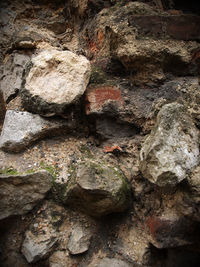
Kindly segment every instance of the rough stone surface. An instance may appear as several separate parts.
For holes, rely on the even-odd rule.
[[[128,263],[119,259],[111,258],[105,258],[101,260],[97,265],[97,267],[111,267],[109,266],[116,267],[129,267],[132,265]]]
[[[25,149],[37,140],[56,132],[58,134],[60,129],[61,132],[65,130],[69,125],[67,121],[63,121],[49,120],[43,118],[38,115],[32,114],[28,112],[24,112],[11,110],[7,110],[2,131],[0,138],[0,146],[2,150],[9,152],[19,152]]]
[[[66,107],[78,100],[83,94],[89,81],[90,75],[90,62],[83,56],[79,56],[69,51],[47,50],[41,53],[32,59],[32,63],[27,70],[27,71],[23,87],[21,91],[22,102],[25,108],[29,111],[35,112],[47,116],[51,116],[57,114],[62,114],[66,109]]]
[[[4,98],[5,102],[9,102],[11,98],[15,96],[19,91],[21,87],[22,81],[22,76],[24,69],[26,65],[30,60],[30,56],[28,54],[24,54],[16,52],[15,52],[9,56],[8,57],[6,62],[4,65],[4,69],[1,80],[0,81],[0,88],[3,93]]]
[[[182,246],[191,244],[196,238],[197,232],[195,232],[197,228],[197,223],[185,217],[180,217],[175,214],[169,214],[169,213],[159,217],[157,216],[152,216],[147,218],[147,225],[151,234],[152,238],[153,238],[151,242],[158,248],[165,248]],[[187,231],[184,230],[187,229]]]
[[[20,215],[25,214],[34,208],[38,202],[42,200],[50,189],[52,185],[52,177],[46,170],[42,170],[31,174],[15,174],[11,175],[7,174],[0,176],[0,196],[1,200],[0,207],[0,219],[3,219],[13,215]]]
[[[90,241],[92,234],[89,230],[83,227],[79,226],[78,226],[74,228],[71,234],[67,247],[70,253],[70,254],[75,255],[80,254],[85,252],[89,249]]]
[[[164,81],[166,78],[166,73],[170,73],[178,75],[188,75],[197,74],[198,67],[192,61],[192,50],[198,49],[198,45],[194,42],[186,43],[182,41],[168,40],[167,41],[161,40],[136,40],[132,37],[125,43],[119,44],[114,53],[115,53],[116,57],[120,60],[127,70],[131,71],[133,79],[137,84],[143,83]]]
[[[39,214],[31,225],[29,230],[26,231],[24,241],[22,245],[22,252],[28,262],[31,263],[35,262],[49,255],[49,254],[58,240],[59,236],[58,227],[62,221],[64,217],[64,209],[61,207],[50,202],[45,202],[41,208],[40,214]]]
[[[114,212],[121,212],[127,209],[129,205],[130,201],[130,188],[123,173],[117,168],[108,166],[102,162],[97,162],[86,160],[85,162],[79,163],[79,165],[75,167],[70,176],[67,184],[60,184],[55,181],[55,187],[57,190],[58,196],[64,204],[72,205],[85,211],[93,216],[100,216],[108,214]]]
[[[173,186],[185,179],[188,171],[196,165],[198,164],[199,149],[198,140],[198,132],[193,123],[190,117],[185,110],[185,107],[175,102],[170,104],[164,105],[158,115],[156,125],[149,136],[146,139],[141,150],[140,156],[141,164],[140,166],[143,176],[151,182],[161,186]]]
[[[22,82],[22,76],[24,69],[26,65],[30,60],[30,55],[21,53],[15,52],[13,54],[9,55],[5,64],[4,63],[4,68],[1,80],[0,81],[0,88],[3,93],[4,100],[5,102],[9,102],[17,93],[20,90]]]

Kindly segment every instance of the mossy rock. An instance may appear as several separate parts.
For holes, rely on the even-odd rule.
[[[95,161],[88,160],[76,166],[72,170],[67,184],[60,185],[58,194],[61,201],[66,205],[72,206],[85,212],[93,216],[97,217],[109,214],[115,212],[122,212],[128,208],[130,203],[131,197],[131,192],[130,187],[122,171],[117,168],[108,166],[104,163]]]

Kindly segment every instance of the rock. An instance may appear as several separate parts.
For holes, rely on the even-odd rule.
[[[188,172],[192,168],[198,164],[199,151],[198,136],[198,132],[193,123],[191,118],[187,113],[184,106],[175,102],[170,104],[164,105],[158,114],[157,122],[151,133],[146,139],[141,150],[140,157],[140,168],[143,175],[146,178],[151,182],[160,186],[173,186],[185,179]]]
[[[25,235],[25,239],[22,245],[22,252],[26,259],[29,263],[33,263],[48,256],[51,251],[53,250],[54,246],[59,239],[59,234],[58,227],[62,222],[64,218],[64,209],[57,205],[52,202],[45,202],[38,213],[40,213],[31,225],[29,230],[26,231]]]
[[[30,57],[26,54],[24,54],[17,52],[13,52],[8,58],[4,66],[3,74],[0,83],[0,88],[3,93],[4,101],[8,103],[18,92],[20,90],[22,82],[22,75],[26,64],[30,61]]]
[[[131,267],[131,264],[128,263],[119,259],[111,258],[105,258],[101,260],[100,261],[97,265],[97,267],[111,267],[109,266],[116,267]]]
[[[21,93],[22,103],[26,110],[48,116],[59,115],[65,112],[66,108],[71,104],[76,102],[83,94],[89,81],[90,73],[90,62],[83,56],[79,56],[69,51],[45,50],[32,59],[31,64],[27,70],[26,75]]]
[[[71,234],[67,247],[70,253],[70,254],[75,255],[80,254],[86,252],[89,248],[90,244],[90,240],[92,235],[93,234],[89,231],[90,230],[80,226],[78,226],[74,228]]]
[[[166,248],[182,246],[192,244],[196,240],[197,242],[198,228],[198,224],[195,222],[186,217],[180,217],[175,214],[166,214],[162,216],[151,216],[147,218],[147,225],[149,229],[152,239],[150,242],[156,247],[160,249],[162,248]]]
[[[29,174],[18,174],[16,171],[12,174],[8,174],[0,175],[0,197],[1,201],[0,206],[0,220],[14,215],[20,215],[25,214],[31,210],[44,198],[46,194],[50,189],[52,185],[52,177],[46,170],[42,170]]]
[[[72,167],[73,169],[71,172],[68,183],[64,183],[62,184],[55,181],[55,190],[57,191],[57,195],[64,204],[78,208],[95,217],[97,217],[111,213],[116,212],[121,212],[127,209],[129,205],[130,201],[130,188],[124,176],[120,170],[114,167],[107,166],[104,162],[95,162],[88,160],[85,162],[80,163],[76,166]]]
[[[194,42],[187,43],[182,41],[168,40],[169,41],[161,40],[136,40],[131,36],[126,43],[119,43],[114,53],[116,57],[120,60],[127,70],[131,71],[133,80],[136,84],[140,84],[142,81],[142,84],[153,82],[164,81],[166,78],[166,73],[170,73],[179,76],[179,75],[184,76],[196,75],[198,71],[198,65],[193,62],[192,57],[192,51],[198,48],[198,44]]]
[[[49,134],[53,135],[61,133],[68,128],[69,125],[67,121],[52,120],[48,120],[43,118],[38,115],[27,112],[16,111],[12,110],[7,110],[2,131],[0,138],[0,148],[7,152],[19,152],[25,149],[32,144],[37,140],[49,135]]]
[[[200,39],[200,31],[197,26],[200,22],[200,17],[192,14],[179,14],[175,15],[167,13],[162,13],[158,15],[148,15],[150,14],[144,15],[137,15],[129,16],[129,22],[131,26],[136,28],[139,39],[145,38],[166,39],[170,39],[185,40],[189,41],[190,39],[195,41]]]

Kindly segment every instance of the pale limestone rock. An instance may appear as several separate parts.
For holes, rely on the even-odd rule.
[[[52,178],[51,174],[44,170],[43,170],[30,174],[21,174],[9,175],[11,174],[4,175],[0,175],[0,220],[14,215],[20,215],[25,214],[34,208],[38,202],[42,200],[50,189],[52,185]]]
[[[45,50],[32,59],[31,65],[28,67],[23,87],[21,91],[22,102],[25,108],[29,111],[35,112],[47,116],[51,116],[57,114],[61,114],[65,112],[67,106],[77,101],[83,94],[89,81],[90,75],[90,62],[83,56],[79,56],[69,51]]]
[[[175,102],[170,104],[164,105],[158,114],[157,122],[151,133],[146,139],[141,150],[140,157],[141,162],[140,166],[143,176],[151,182],[161,186],[173,186],[185,179],[187,174],[192,168],[198,164],[199,158],[199,148],[198,137],[199,139],[198,131],[194,125],[191,118],[187,113],[184,106]]]
[[[0,148],[5,151],[10,152],[19,152],[25,149],[37,140],[42,138],[46,136],[51,133],[52,135],[56,131],[58,135],[58,130],[62,131],[68,127],[68,122],[63,120],[48,120],[43,118],[36,114],[32,114],[28,112],[24,112],[11,110],[7,110],[0,139]]]

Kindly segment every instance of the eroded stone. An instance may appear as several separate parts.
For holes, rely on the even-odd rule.
[[[24,85],[21,92],[22,103],[26,110],[41,114],[47,116],[52,116],[56,114],[61,114],[65,112],[67,106],[77,101],[83,94],[89,81],[90,75],[90,62],[83,56],[79,56],[69,51],[45,50],[32,59],[32,63],[27,70],[26,76],[24,81]]]
[[[186,111],[184,106],[175,102],[170,104],[164,105],[158,114],[157,122],[151,133],[146,139],[141,150],[140,157],[141,162],[140,166],[143,176],[151,182],[161,186],[173,186],[185,179],[188,171],[198,164],[199,158],[198,132],[194,125],[192,120]]]
[[[16,111],[12,110],[7,110],[0,139],[0,146],[2,150],[9,152],[19,152],[25,149],[37,140],[42,138],[46,136],[51,133],[51,134],[55,134],[55,131],[58,135],[60,129],[61,132],[67,129],[69,125],[67,121],[60,120],[48,120],[43,118],[38,115],[27,112]]]
[[[0,175],[0,200],[1,198],[0,207],[0,219],[3,219],[13,215],[20,215],[25,214],[34,208],[38,202],[42,200],[50,189],[52,185],[52,180],[53,178],[49,172],[42,170],[29,174],[15,174],[11,175],[7,174],[3,175]]]

